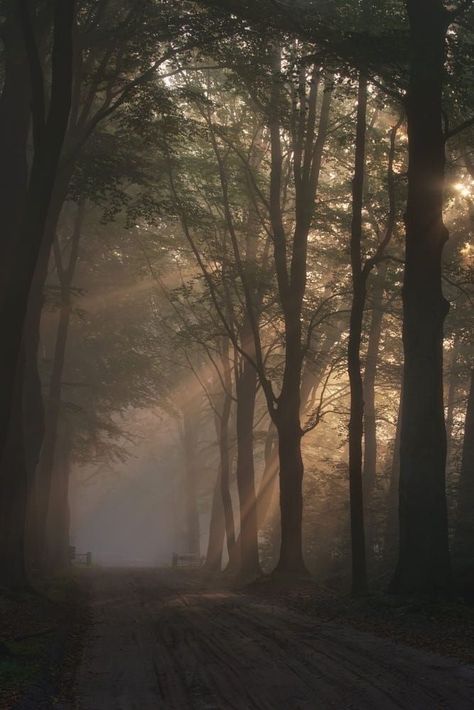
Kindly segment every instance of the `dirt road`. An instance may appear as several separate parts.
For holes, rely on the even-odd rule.
[[[474,668],[431,654],[412,649],[332,622],[318,622],[303,615],[244,594],[203,591],[170,573],[150,570],[111,570],[94,573],[91,579],[92,623],[87,633],[75,689],[75,710],[324,710],[329,708],[359,710],[474,710]]]

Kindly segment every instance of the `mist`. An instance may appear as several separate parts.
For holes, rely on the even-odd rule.
[[[0,707],[129,708],[238,708],[471,708],[474,620],[474,244],[473,239],[474,171],[474,8],[470,0],[382,0],[378,3],[302,0],[56,0],[0,3]]]

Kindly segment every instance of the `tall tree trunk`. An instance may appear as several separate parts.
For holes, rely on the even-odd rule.
[[[54,456],[51,491],[48,507],[45,542],[46,554],[46,570],[50,573],[57,572],[67,567],[69,563],[69,533],[70,515],[68,495],[69,491],[69,479],[71,460],[71,444],[68,423],[63,420],[57,433],[56,455]]]
[[[0,154],[2,158],[0,164],[0,217],[2,228],[2,237],[0,249],[0,299],[7,282],[12,260],[12,256],[25,208],[27,189],[27,164],[26,149],[30,120],[30,108],[31,94],[28,62],[21,25],[18,2],[8,2],[6,9],[6,17],[2,30],[2,36],[4,47],[4,73],[3,89],[0,101]]]
[[[265,444],[264,469],[257,491],[257,520],[260,531],[264,526],[276,494],[279,468],[278,444],[275,444],[276,430],[272,421],[267,432]],[[316,361],[310,364],[306,363],[302,376],[301,393],[301,413],[302,415],[312,392],[317,391],[332,347],[336,342],[340,334],[337,328],[333,328],[326,339]]]
[[[383,297],[385,288],[387,265],[383,261],[379,267],[373,292],[372,308],[367,353],[365,362],[363,387],[364,391],[364,451],[363,474],[364,491],[366,496],[370,496],[375,484],[377,468],[377,442],[375,396],[375,384],[384,312],[383,311]]]
[[[365,361],[363,385],[364,403],[364,447],[362,480],[365,506],[366,543],[369,566],[374,556],[374,544],[377,533],[377,517],[374,508],[374,495],[377,479],[377,429],[375,399],[375,385],[384,312],[383,311],[383,298],[387,267],[386,262],[382,262],[377,273],[373,292],[372,311],[370,322],[367,352]]]
[[[42,537],[38,533],[38,495],[41,490],[38,485],[37,470],[44,434],[45,418],[43,395],[43,388],[38,365],[38,354],[40,342],[40,335],[39,330],[29,331],[28,326],[24,332],[25,344],[25,365],[23,393],[24,406],[23,411],[23,422],[15,422],[12,414],[11,425],[13,429],[23,427],[24,431],[25,461],[28,480],[28,501],[26,523],[26,553],[28,569],[32,572],[38,572],[40,567]],[[45,519],[46,509],[41,519]]]
[[[198,441],[197,432],[197,421],[196,423],[197,412],[186,409],[183,414],[183,436],[185,463],[185,495],[186,517],[187,551],[200,556],[200,532],[199,515],[197,503],[197,445]]]
[[[454,558],[457,570],[463,576],[470,575],[470,579],[465,579],[469,584],[469,591],[472,598],[474,591],[474,368],[471,372],[470,383],[465,422],[461,469],[460,473],[454,543]]]
[[[41,331],[41,321],[44,302],[44,291],[50,263],[51,247],[57,237],[57,230],[63,205],[67,194],[72,173],[72,164],[59,169],[53,191],[45,231],[45,237],[36,267],[30,293],[24,333],[26,348],[25,379],[25,440],[27,464],[30,482],[27,528],[29,563],[35,568],[40,568],[43,561],[43,545],[45,537],[45,528],[50,486],[49,476],[53,467],[38,466],[47,424],[45,420],[48,416],[43,398],[42,384],[39,369],[39,350]],[[67,282],[69,269],[73,278],[79,242],[83,205],[78,213],[72,237],[70,263],[63,274]],[[61,312],[68,311],[69,288],[71,283],[60,284],[61,294]],[[50,435],[46,445],[45,458],[50,458],[49,450],[54,437]],[[55,353],[53,361],[53,372],[57,369],[54,363],[59,353]],[[54,401],[55,394],[50,390],[49,397],[50,401]],[[50,385],[57,391],[58,380],[56,376],[54,385]],[[56,396],[60,399],[60,391]]]
[[[446,34],[448,26],[447,13],[441,0],[407,0],[411,37],[410,78],[406,104],[409,143],[408,192],[406,215],[406,252],[403,294],[404,383],[400,459],[400,534],[398,563],[392,585],[393,591],[410,594],[444,594],[450,590],[451,580],[445,484],[446,440],[443,400],[443,325],[449,306],[442,293],[441,281],[442,251],[448,235],[442,216],[445,166],[445,140],[442,128],[442,93]]]
[[[278,447],[275,442],[276,436],[276,431],[273,422],[271,422],[266,437],[264,455],[264,468],[258,489],[257,496],[257,519],[260,530],[264,526],[273,502],[276,491],[276,484],[278,477]]]
[[[225,538],[225,523],[224,510],[222,500],[221,485],[222,487],[221,479],[222,473],[220,464],[219,466],[216,483],[214,488],[212,502],[209,529],[209,536],[205,563],[204,567],[207,572],[213,574],[221,571],[223,550]]]
[[[282,211],[281,93],[281,53],[278,47],[274,52],[270,115],[271,160],[269,208],[273,234],[274,259],[280,299],[284,316],[285,362],[281,390],[276,406],[270,401],[270,412],[278,432],[279,442],[281,534],[280,558],[275,571],[277,575],[288,576],[308,575],[302,548],[303,480],[304,469],[301,448],[302,430],[300,418],[301,401],[300,394],[302,369],[305,351],[302,327],[302,307],[306,288],[308,235],[311,225],[329,119],[332,91],[330,80],[325,85],[317,130],[316,125],[317,96],[320,77],[317,68],[312,69],[310,92],[306,96],[306,76],[303,70],[300,76],[300,88],[306,108],[299,111],[301,123],[294,139],[294,159],[293,170],[296,188],[294,232],[290,252]]]
[[[402,380],[397,416],[391,463],[389,469],[390,474],[386,505],[386,521],[384,539],[384,559],[387,564],[395,563],[396,559],[398,542],[398,518],[399,496],[400,460],[400,447],[403,392],[403,382]]]
[[[265,443],[264,460],[264,468],[256,494],[257,517],[258,531],[263,530],[270,511],[274,503],[277,490],[277,485],[279,467],[278,454],[278,446],[275,445],[276,431],[273,422],[271,421],[266,437]],[[240,534],[237,539],[237,545],[240,546]]]
[[[300,423],[300,386],[302,365],[300,347],[301,340],[298,332],[301,326],[299,322],[294,325],[295,337],[291,338],[292,328],[288,328],[286,354],[286,359],[282,390],[279,399],[278,412],[275,422],[278,433],[278,442],[279,460],[281,536],[279,560],[275,571],[279,575],[287,577],[308,575],[303,556],[302,522],[303,512],[303,482],[304,468],[301,447],[302,431]]]
[[[0,295],[0,319],[3,335],[0,351],[0,384],[3,394],[0,403],[0,453],[5,446],[14,396],[14,375],[19,359],[31,285],[45,235],[45,228],[71,104],[72,82],[72,45],[74,10],[74,0],[56,0],[54,15],[54,34],[52,60],[51,98],[47,117],[45,117],[44,101],[45,87],[27,4],[19,4],[22,9],[24,33],[32,81],[33,115],[35,146],[23,221],[5,288]]]
[[[282,417],[281,425],[278,426],[279,440],[280,488],[281,540],[279,559],[276,569],[277,573],[289,578],[307,575],[306,566],[303,559],[302,530],[303,499],[302,490],[304,468],[301,450],[301,431],[299,424],[289,418]]]
[[[232,400],[230,391],[224,392],[224,400],[219,422],[219,433],[220,477],[222,501],[224,512],[229,571],[237,572],[239,567],[239,562],[237,552],[235,528],[232,500],[230,489],[229,423],[230,419]],[[224,357],[224,362],[227,362],[226,369],[228,364],[228,358]]]
[[[23,423],[23,375],[25,352],[22,347],[21,356],[16,375],[12,416],[12,421],[16,424],[8,433],[0,468],[0,479],[2,495],[0,499],[0,586],[10,588],[19,588],[27,586],[27,577],[25,551],[25,527],[27,503],[28,480],[25,457]]]
[[[31,91],[28,58],[25,46],[18,3],[10,2],[7,6],[2,35],[4,46],[5,73],[0,106],[0,213],[2,232],[0,251],[0,304],[7,295],[10,274],[15,260],[18,238],[26,207],[28,174],[26,150],[30,121]],[[0,374],[5,380],[0,407],[0,564],[2,581],[8,586],[24,586],[26,582],[25,549],[25,531],[27,474],[23,436],[23,373],[19,370],[26,358],[20,334],[16,354],[5,363],[8,370]],[[9,338],[6,328],[1,338]]]
[[[359,77],[355,161],[352,196],[351,255],[353,294],[350,317],[348,348],[348,370],[350,385],[349,458],[350,509],[351,517],[352,579],[352,594],[364,594],[367,590],[367,578],[362,475],[362,449],[364,405],[360,355],[363,317],[365,307],[367,275],[366,269],[362,267],[361,245],[362,237],[362,211],[365,162],[366,113],[367,105],[367,79],[362,72]]]
[[[237,443],[237,467],[236,474],[240,508],[240,573],[243,578],[248,579],[256,577],[260,572],[258,540],[257,505],[256,499],[253,442],[253,434],[257,376],[256,369],[245,359],[242,363],[242,368],[236,379],[236,421]]]
[[[216,409],[215,424],[219,447],[220,489],[224,515],[226,542],[228,557],[227,571],[237,573],[240,566],[238,551],[240,546],[236,544],[236,538],[234,517],[230,483],[231,463],[229,437],[229,426],[232,408],[232,378],[229,354],[229,339],[223,338],[220,356],[221,381],[223,388],[221,405]]]
[[[40,546],[39,555],[40,564],[44,563],[49,566],[48,560],[43,553],[47,553],[46,534],[47,511],[50,499],[55,493],[52,489],[52,478],[55,468],[54,464],[61,412],[62,380],[65,360],[72,304],[71,299],[71,290],[79,253],[79,248],[85,212],[85,203],[82,199],[77,208],[77,213],[71,239],[71,248],[67,265],[63,265],[60,247],[56,241],[55,260],[60,287],[61,301],[51,375],[46,405],[45,424],[45,431],[38,468],[36,475],[36,535]],[[33,305],[31,316],[32,326],[39,331],[41,314]]]
[[[446,429],[447,451],[447,459],[451,446],[451,442],[453,430],[455,405],[457,388],[457,378],[458,374],[456,370],[456,365],[458,345],[458,341],[456,337],[455,338],[449,360],[449,369],[447,375],[447,391],[446,414]]]

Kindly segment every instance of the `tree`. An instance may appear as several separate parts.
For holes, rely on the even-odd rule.
[[[351,515],[352,561],[352,589],[354,594],[366,593],[367,589],[367,574],[365,540],[363,489],[363,455],[362,450],[364,410],[364,389],[361,371],[360,353],[364,313],[367,294],[367,282],[370,272],[381,260],[394,231],[396,215],[393,168],[396,136],[401,120],[394,127],[391,132],[388,173],[389,213],[385,232],[373,255],[362,262],[361,250],[363,222],[362,217],[365,162],[366,123],[367,103],[367,77],[361,72],[359,76],[355,152],[355,164],[352,193],[351,260],[353,290],[348,343],[348,370],[351,392],[351,409],[349,427],[349,468]]]
[[[456,566],[459,570],[464,591],[472,595],[473,587],[473,566],[474,532],[473,515],[474,491],[474,368],[471,372],[465,420],[458,498],[453,555]]]
[[[0,213],[2,217],[3,232],[2,245],[2,270],[0,274],[0,283],[3,288],[6,284],[11,251],[17,237],[25,205],[28,180],[26,150],[30,119],[30,79],[28,61],[21,24],[21,17],[18,3],[9,3],[6,9],[6,16],[3,28],[4,53],[4,79],[0,105],[0,149],[2,157],[1,166]]]
[[[22,372],[17,368],[24,367],[26,356],[22,344],[23,330],[27,312],[29,293],[43,242],[48,212],[70,111],[72,94],[72,70],[74,1],[55,2],[54,15],[50,102],[46,111],[45,99],[46,87],[27,1],[20,5],[22,26],[31,79],[34,152],[26,197],[24,218],[14,241],[12,261],[0,302],[0,316],[4,335],[0,352],[1,387],[4,394],[0,403],[0,450],[3,484],[11,495],[11,505],[17,508],[17,514],[9,523],[18,527],[18,532],[13,538],[16,542],[16,550],[5,550],[6,560],[1,571],[6,585],[21,585],[25,583],[24,563],[18,561],[24,557],[24,526],[27,486],[25,456],[18,449],[23,447],[22,434]],[[16,445],[11,443],[4,453],[10,431]],[[8,560],[16,560],[13,566],[8,564]],[[15,479],[18,483],[18,489],[12,484]]]
[[[55,458],[58,441],[58,429],[60,424],[62,389],[62,382],[72,306],[71,294],[79,252],[80,241],[82,233],[85,210],[85,203],[82,199],[77,206],[77,213],[70,242],[70,249],[67,264],[57,236],[54,245],[55,265],[59,282],[60,296],[59,316],[48,395],[45,404],[45,431],[38,468],[36,473],[37,487],[35,498],[34,512],[36,520],[35,531],[38,548],[38,561],[43,569],[49,569],[59,560],[64,562],[64,555],[51,555],[48,542],[54,541],[54,535],[49,534],[46,538],[47,529],[51,530],[51,521],[48,527],[48,514],[51,498],[56,492],[52,480],[52,476],[55,470]],[[63,474],[60,478],[60,489],[64,497],[64,487],[67,492],[67,477]],[[63,466],[67,469],[67,454],[68,448],[66,444],[63,459]],[[57,517],[62,517],[58,512]]]
[[[408,191],[406,215],[406,251],[403,290],[403,319],[404,365],[400,468],[400,534],[399,557],[392,588],[401,593],[447,593],[451,583],[445,484],[446,442],[443,401],[443,325],[449,306],[442,292],[441,272],[443,248],[449,234],[443,223],[443,190],[445,170],[445,137],[442,124],[442,98],[447,32],[452,18],[439,0],[434,3],[408,1],[407,8],[410,30],[410,75],[406,103],[409,144]]]

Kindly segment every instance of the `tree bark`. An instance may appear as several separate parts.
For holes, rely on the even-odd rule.
[[[229,446],[229,437],[228,428],[230,416],[231,404],[231,398],[226,396],[223,409],[220,432],[219,443],[221,466],[221,492],[224,511],[228,560],[228,570],[234,572],[238,572],[239,566],[238,552],[236,542],[235,526],[234,519],[232,499],[230,491],[230,469]]]
[[[185,463],[185,495],[186,517],[187,552],[200,556],[200,532],[199,515],[197,503],[197,433],[196,419],[197,412],[186,409],[183,414],[183,436]]]
[[[303,510],[303,480],[304,468],[301,448],[302,430],[300,424],[300,388],[302,361],[301,352],[301,343],[299,331],[301,326],[299,321],[294,326],[294,335],[291,339],[292,328],[287,326],[287,337],[285,370],[275,423],[278,433],[278,445],[279,457],[281,536],[279,560],[275,571],[279,576],[307,576],[307,571],[303,556],[302,522]]]
[[[279,559],[276,569],[276,573],[291,579],[302,575],[306,576],[307,572],[303,556],[302,528],[303,502],[302,488],[304,469],[301,448],[302,431],[300,427],[295,425],[295,420],[291,417],[282,417],[281,423],[277,424],[280,472],[280,497],[281,537]]]
[[[25,208],[28,176],[26,150],[30,121],[30,108],[31,94],[28,62],[21,25],[18,3],[10,1],[7,5],[2,35],[4,46],[4,61],[5,71],[2,95],[0,99],[0,154],[2,158],[0,165],[0,214],[2,229],[2,237],[0,251],[0,298],[3,298],[3,290],[7,282],[12,260],[13,250]]]
[[[399,489],[400,467],[400,448],[403,384],[402,380],[397,416],[395,433],[393,444],[391,463],[389,467],[389,485],[387,493],[386,508],[386,521],[384,539],[384,560],[388,565],[396,562],[398,542],[398,526]]]
[[[54,35],[52,57],[51,99],[47,119],[44,114],[44,82],[30,20],[27,4],[20,4],[23,10],[23,25],[32,81],[32,86],[35,147],[23,221],[5,288],[0,296],[0,319],[3,335],[0,351],[0,384],[3,394],[0,403],[0,453],[4,449],[9,428],[14,395],[15,372],[19,359],[30,290],[45,234],[45,228],[71,104],[72,82],[72,44],[74,9],[74,0],[56,0],[54,15]]]
[[[456,362],[458,353],[458,339],[455,337],[449,361],[447,377],[447,390],[446,413],[446,430],[447,452],[447,460],[449,457],[449,453],[451,446],[452,432],[453,434],[454,415],[457,387],[457,380],[458,374],[456,366]]]
[[[230,489],[230,461],[229,428],[232,404],[232,383],[227,338],[221,353],[222,373],[224,388],[222,408],[216,421],[218,432],[220,464],[221,477],[220,475],[222,501],[224,513],[228,559],[228,571],[234,573],[238,572],[240,565],[236,538],[232,499]]]
[[[221,485],[222,487],[221,479],[222,471],[219,465],[216,483],[214,489],[211,510],[209,529],[209,536],[205,563],[204,566],[205,570],[211,574],[221,572],[223,549],[225,538],[225,522],[223,505],[222,500]]]
[[[376,482],[377,464],[377,437],[375,395],[375,385],[380,343],[384,313],[383,308],[383,302],[387,265],[384,261],[380,266],[377,273],[372,302],[372,313],[370,325],[368,345],[364,371],[364,451],[363,474],[364,492],[369,498]]]
[[[245,580],[257,577],[260,571],[258,540],[257,503],[256,499],[253,442],[254,417],[257,379],[256,369],[245,359],[241,365],[241,371],[236,377],[236,421],[237,443],[237,465],[236,474],[240,508],[240,574]]]
[[[364,402],[364,446],[362,479],[365,508],[366,542],[367,555],[369,568],[374,556],[374,544],[377,533],[377,516],[374,507],[374,493],[377,481],[377,428],[375,398],[375,383],[376,379],[382,326],[384,316],[383,307],[383,298],[387,266],[387,262],[382,262],[377,273],[373,294],[367,351],[364,370],[363,386]]]
[[[325,86],[319,117],[319,125],[316,131],[316,114],[317,96],[320,78],[317,69],[313,69],[309,93],[306,97],[306,77],[303,71],[299,83],[308,111],[300,111],[300,126],[294,137],[295,223],[290,252],[282,211],[282,153],[280,129],[281,125],[281,52],[277,47],[274,52],[270,115],[271,160],[269,209],[273,235],[274,258],[278,289],[284,320],[285,361],[280,394],[275,405],[269,402],[269,410],[278,432],[279,441],[281,537],[280,557],[274,572],[280,576],[308,575],[303,556],[302,544],[303,478],[304,469],[301,448],[302,431],[300,417],[301,402],[300,395],[302,369],[305,352],[302,327],[302,308],[306,288],[308,235],[311,225],[329,119],[332,91],[330,83]]]
[[[52,486],[52,479],[55,468],[55,457],[61,413],[62,380],[65,360],[72,304],[71,299],[71,289],[79,253],[79,248],[85,212],[85,203],[82,199],[78,206],[71,242],[71,248],[67,266],[63,266],[59,245],[55,250],[56,267],[60,286],[61,301],[58,326],[53,358],[53,363],[46,404],[45,429],[38,469],[36,475],[37,484],[36,511],[37,518],[36,535],[40,546],[39,555],[39,562],[49,568],[47,537],[46,536],[47,513],[51,496],[56,496]],[[39,330],[41,313],[36,311],[33,304],[32,325]],[[58,479],[62,486],[62,477]]]
[[[38,364],[42,312],[44,304],[44,291],[50,263],[51,247],[57,237],[58,224],[69,186],[73,165],[59,167],[52,195],[45,230],[45,237],[36,266],[30,293],[24,331],[26,354],[24,381],[25,410],[24,415],[26,458],[30,482],[27,530],[29,564],[36,569],[40,569],[44,561],[43,556],[46,520],[50,488],[50,476],[53,470],[52,466],[42,466],[40,461],[47,424],[46,419],[48,415],[43,398],[42,384]],[[72,238],[72,246],[69,265],[62,278],[72,282],[80,237],[80,223],[84,216],[78,214],[78,218]],[[69,284],[61,285],[61,313],[69,308],[67,305]],[[46,444],[45,455],[48,459],[52,439],[51,435]],[[53,359],[53,373],[55,368],[56,353]],[[50,391],[50,398],[55,396]],[[70,280],[67,274],[71,271]]]
[[[12,589],[26,587],[28,583],[25,551],[25,528],[27,501],[28,480],[25,457],[23,423],[23,376],[25,352],[23,347],[22,349],[15,380],[12,422],[19,423],[8,432],[0,469],[0,479],[2,495],[0,499],[0,586]]]
[[[262,529],[266,521],[276,493],[276,484],[278,477],[278,469],[279,465],[278,454],[278,447],[275,442],[276,436],[276,431],[272,421],[266,436],[264,458],[264,468],[257,493],[257,519],[260,531]]]
[[[457,570],[464,574],[470,571],[470,594],[474,593],[474,368],[471,372],[465,423],[461,468],[459,482],[458,497],[453,554]]]
[[[362,212],[365,163],[366,114],[367,106],[367,78],[362,72],[359,77],[357,115],[355,165],[352,192],[351,258],[353,291],[350,318],[348,349],[348,370],[350,386],[349,457],[350,510],[351,518],[352,580],[352,594],[365,594],[368,588],[366,558],[362,472],[362,450],[364,405],[360,355],[363,319],[366,297],[367,271],[362,266],[361,246],[362,236]]]
[[[45,540],[46,560],[45,570],[50,573],[55,573],[66,568],[69,564],[69,533],[70,515],[68,494],[69,490],[69,480],[71,461],[71,447],[70,434],[67,423],[63,419],[57,432],[56,454],[53,463],[53,470],[51,478],[51,492],[48,503],[46,530]]]
[[[442,128],[442,95],[446,32],[448,27],[447,13],[441,0],[407,0],[411,38],[410,79],[406,103],[409,145],[408,194],[406,213],[406,254],[403,293],[404,384],[400,456],[399,559],[392,585],[394,591],[407,594],[449,594],[451,580],[445,484],[446,440],[443,400],[443,325],[449,306],[442,293],[441,281],[442,251],[448,235],[442,216],[445,166],[445,140]]]
[[[2,157],[0,164],[0,219],[2,227],[2,238],[0,248],[0,303],[5,299],[22,221],[26,207],[28,174],[26,150],[30,123],[31,90],[28,60],[22,29],[19,3],[9,2],[6,8],[6,16],[2,32],[5,71],[2,94],[0,101],[0,153]],[[1,576],[6,586],[25,586],[27,582],[25,558],[25,521],[26,511],[24,498],[26,494],[27,480],[25,453],[23,441],[23,377],[18,368],[25,360],[24,345],[20,345],[21,353],[17,360],[9,360],[10,370],[0,375],[6,377],[7,387],[2,390],[2,403],[0,407],[0,538]],[[5,331],[2,338],[8,337]]]

